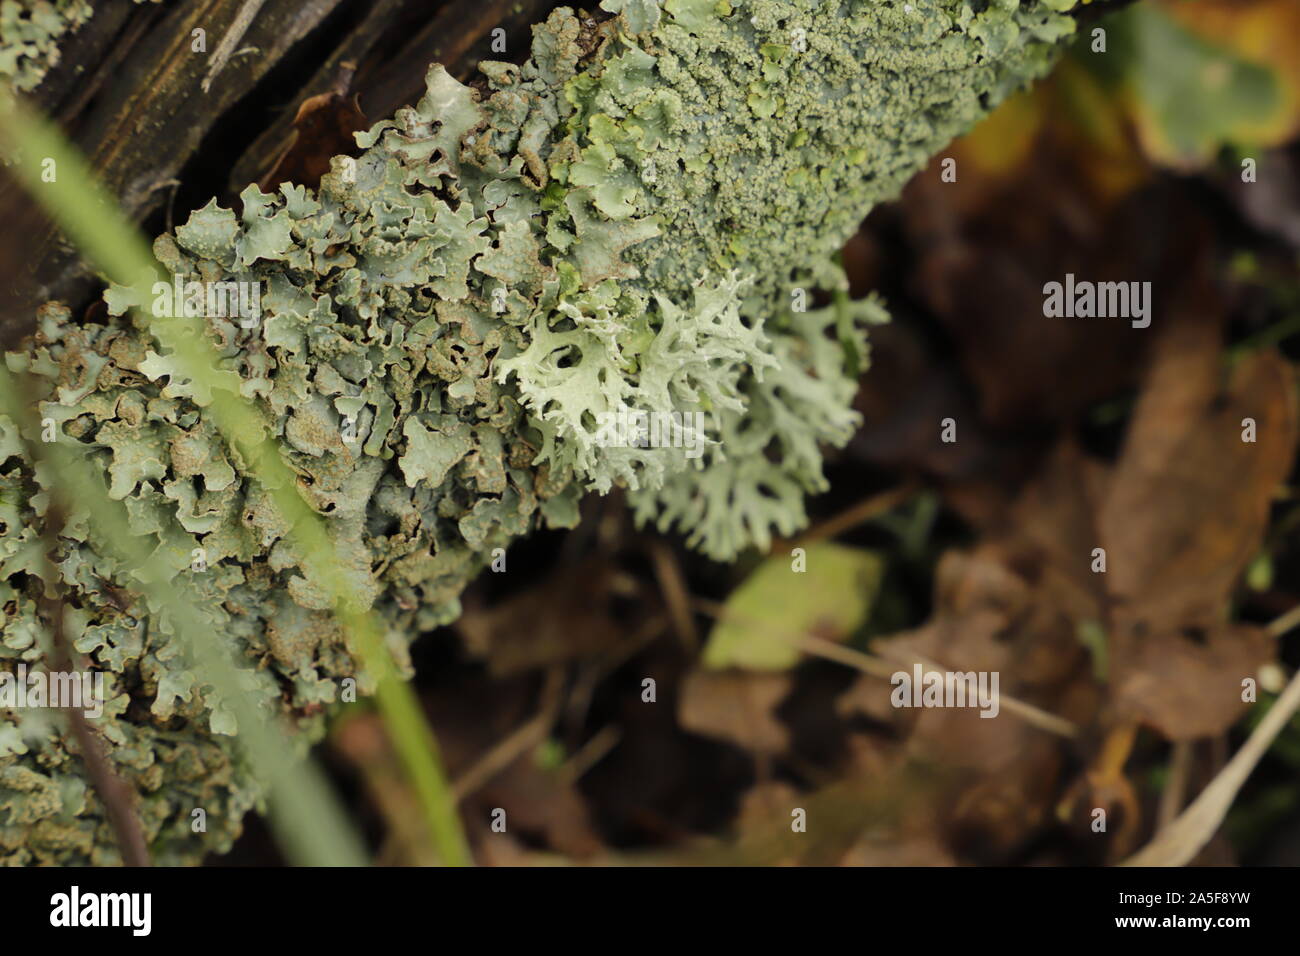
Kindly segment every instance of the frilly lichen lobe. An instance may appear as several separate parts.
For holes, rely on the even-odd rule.
[[[458,594],[495,551],[540,523],[571,526],[583,490],[626,486],[639,519],[686,529],[692,543],[721,560],[804,523],[803,496],[823,488],[821,445],[846,442],[858,420],[849,405],[866,358],[865,326],[885,317],[875,301],[850,302],[833,255],[867,210],[1011,89],[1045,70],[1053,42],[1072,28],[1060,1],[990,0],[978,14],[967,0],[849,3],[778,0],[614,0],[620,17],[600,23],[561,9],[536,30],[532,58],[522,66],[486,62],[481,95],[433,67],[421,102],[359,136],[361,157],[336,160],[317,194],[288,184],[269,196],[250,186],[239,213],[210,204],[154,247],[164,278],[257,283],[261,321],[207,318],[223,381],[259,411],[308,503],[322,516],[357,598],[380,614],[394,648],[458,614]],[[131,309],[152,310],[151,289],[111,287],[107,323],[75,325],[64,308],[47,306],[28,350],[7,355],[8,366],[46,383],[40,414],[105,471],[108,489],[241,662],[247,692],[309,742],[346,676],[368,685],[274,505],[204,412],[212,397],[160,349]],[[118,770],[139,793],[146,834],[158,862],[189,862],[228,845],[262,791],[232,744],[233,718],[186,658],[165,614],[134,595],[135,569],[120,567],[95,544],[88,508],[66,518],[56,562],[70,637],[90,667],[110,673],[110,706],[98,721]],[[113,861],[112,834],[56,714],[17,710],[0,713],[0,857],[9,863]],[[45,657],[38,564],[53,475],[27,458],[12,422],[0,419],[0,602],[5,612],[0,667]],[[695,463],[676,449],[610,448],[595,440],[599,415],[619,409],[707,413],[712,443]],[[801,311],[794,290],[825,296],[830,304]],[[189,827],[193,808],[207,811],[206,835]]]

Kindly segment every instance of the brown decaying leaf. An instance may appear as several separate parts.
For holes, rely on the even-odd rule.
[[[1086,657],[1042,582],[1030,581],[1015,569],[1030,552],[1017,550],[1010,542],[990,542],[967,555],[953,550],[942,557],[936,579],[936,612],[929,625],[873,644],[874,651],[903,663],[917,654],[954,671],[998,672],[1001,693],[1014,695],[1084,725],[1096,714],[1097,694],[1086,679]],[[954,774],[947,788],[949,808],[936,822],[952,839],[982,860],[1005,859],[1045,823],[1064,761],[1057,739],[1003,711],[994,720],[980,717],[977,708],[918,709],[904,748],[913,761]]]
[[[950,387],[943,412],[958,418],[966,467],[948,468],[933,444],[941,409],[907,400],[892,403],[868,378],[860,405],[873,421],[853,449],[868,460],[921,468],[946,479],[947,500],[964,511],[982,534],[975,548],[943,556],[936,579],[934,616],[925,627],[873,645],[882,656],[920,654],[954,670],[999,671],[1003,690],[1100,733],[1136,720],[1175,740],[1220,734],[1242,717],[1241,681],[1275,653],[1271,642],[1258,628],[1228,623],[1229,600],[1262,541],[1271,502],[1294,460],[1297,432],[1292,367],[1274,352],[1251,353],[1225,376],[1221,336],[1228,308],[1206,278],[1217,271],[1200,214],[1163,188],[1074,207],[1056,169],[1039,183],[1033,169],[1003,191],[965,166],[967,203],[942,191],[959,189],[927,174],[909,186],[904,225],[923,254],[918,293],[956,336],[963,369],[974,385],[975,409]],[[906,748],[914,760],[960,771],[950,810],[936,821],[968,854],[1003,860],[1044,824],[1063,783],[1060,744],[1010,717],[984,721],[971,711],[929,710],[907,715]],[[1069,271],[1093,278],[1153,279],[1157,312],[1150,330],[1097,320],[1044,323],[1040,283]],[[1130,383],[1139,385],[1139,399],[1115,464],[1084,453],[1068,425],[1094,403]],[[994,435],[998,427],[1041,419],[1066,423],[1063,436],[1038,462]],[[837,711],[892,725],[884,682],[864,676],[837,701]],[[877,349],[877,358],[932,375],[942,363],[918,354],[905,334]],[[965,478],[1001,467],[1018,454],[1030,478],[997,485]],[[1091,661],[1076,636],[1086,623],[1107,633],[1106,661]],[[1166,211],[1159,240],[1137,225],[1159,208]],[[1052,241],[1043,233],[1045,209],[1069,242]],[[1106,573],[1092,571],[1093,548],[1106,549]],[[1255,419],[1256,442],[1242,442],[1243,418]],[[1124,750],[1110,784],[1133,791],[1123,776]],[[1140,821],[1128,818],[1121,829],[1133,839]],[[1093,665],[1108,669],[1107,684],[1093,678]],[[910,374],[895,377],[887,386],[919,380]],[[1129,798],[1127,816],[1135,818],[1139,804]]]
[[[258,184],[264,192],[275,191],[283,181],[303,185],[311,189],[319,189],[320,179],[330,168],[330,158],[337,155],[360,155],[352,133],[366,129],[369,125],[358,104],[356,96],[334,91],[330,91],[306,99],[300,106],[293,122],[295,133],[293,140]]]
[[[1264,630],[1227,622],[1227,603],[1245,568],[1260,547],[1272,499],[1289,472],[1296,451],[1297,421],[1292,367],[1272,350],[1247,355],[1233,371],[1225,388],[1220,386],[1217,365],[1204,360],[1218,355],[1217,335],[1210,323],[1193,321],[1164,335],[1098,521],[1107,553],[1113,671],[1113,704],[1118,715],[1143,720],[1171,739],[1188,739],[1222,732],[1244,713],[1240,684],[1276,651]],[[1243,441],[1244,419],[1255,421],[1255,442]]]
[[[778,754],[788,749],[790,742],[789,732],[774,711],[792,689],[792,679],[784,673],[715,672],[695,670],[686,677],[680,691],[678,717],[683,728],[692,732],[725,740],[750,751]]]
[[[1130,177],[1123,192],[1112,193],[1094,182],[1087,164],[1096,152],[1064,138],[1057,126],[1043,118],[1015,168],[991,170],[979,157],[991,148],[981,140],[991,134],[983,125],[936,160],[904,190],[901,226],[917,258],[908,290],[936,316],[957,345],[957,359],[975,391],[980,426],[1023,429],[1026,424],[1066,421],[1133,382],[1151,338],[1145,331],[1115,319],[1048,320],[1043,315],[1043,283],[1072,274],[1095,281],[1160,280],[1167,272],[1178,276],[1200,237],[1187,221],[1198,212],[1175,204],[1160,190],[1131,191],[1142,179]],[[1048,88],[1020,107],[1013,101],[1004,110],[1060,111]],[[944,160],[956,160],[956,182],[943,181]],[[991,147],[1005,154],[1004,144]]]
[[[1259,546],[1271,501],[1290,469],[1297,439],[1291,367],[1273,352],[1260,352],[1245,358],[1234,371],[1226,389],[1220,391],[1216,366],[1206,375],[1189,366],[1180,334],[1168,336],[1169,350],[1159,355],[1129,431],[1099,522],[1108,557],[1108,590],[1129,616],[1180,626],[1206,626],[1214,622],[1240,574]],[[1256,422],[1256,441],[1242,441],[1244,418]],[[1213,360],[1217,353],[1217,340],[1206,349]]]

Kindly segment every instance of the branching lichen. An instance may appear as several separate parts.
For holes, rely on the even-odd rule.
[[[685,530],[692,545],[721,560],[804,524],[803,496],[825,487],[820,446],[846,442],[858,420],[849,407],[866,355],[865,326],[884,317],[875,301],[850,302],[834,255],[866,212],[1007,93],[1047,69],[1054,44],[1073,29],[1065,0],[862,0],[605,0],[617,18],[600,23],[562,8],[537,29],[527,64],[483,63],[487,86],[480,94],[432,67],[422,101],[359,137],[360,158],[336,158],[318,193],[287,184],[271,196],[249,186],[238,214],[211,203],[154,245],[164,286],[198,307],[211,283],[252,283],[260,292],[259,322],[209,316],[226,383],[260,412],[308,502],[324,519],[358,597],[379,613],[398,652],[419,632],[454,619],[461,590],[509,541],[539,525],[572,526],[583,491],[626,487],[639,519]],[[183,308],[170,293],[144,284],[108,290],[108,322],[77,325],[61,305],[46,306],[28,350],[7,355],[8,366],[46,383],[39,416],[104,469],[111,495],[204,608],[212,639],[231,642],[246,663],[247,691],[310,739],[346,677],[367,687],[312,569],[286,540],[284,519],[204,414],[211,396],[186,378],[128,311]],[[57,564],[69,637],[93,667],[112,674],[110,708],[98,721],[118,770],[138,792],[151,849],[161,863],[189,862],[228,845],[260,790],[233,755],[230,715],[186,658],[168,619],[137,597],[138,570],[118,566],[87,543],[89,507],[64,521]],[[59,723],[47,710],[0,711],[0,859],[17,863],[115,860],[109,827]],[[44,659],[38,566],[53,474],[24,457],[13,423],[0,419],[0,668]],[[706,416],[709,444],[696,460],[679,448],[613,447],[599,433],[604,416],[623,411]],[[191,809],[206,810],[208,833],[190,832]]]

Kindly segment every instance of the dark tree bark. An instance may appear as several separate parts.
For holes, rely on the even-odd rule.
[[[126,214],[152,237],[215,196],[228,205],[247,184],[267,177],[292,146],[299,107],[311,97],[330,94],[357,106],[370,123],[419,97],[428,63],[439,61],[464,80],[482,58],[523,59],[530,29],[557,0],[192,0],[166,4],[99,3],[93,20],[63,43],[61,62],[28,98],[72,137]],[[80,308],[93,302],[98,282],[12,180],[0,178],[0,213],[8,227],[0,238],[0,345],[11,347],[32,329],[35,306],[54,297]],[[232,54],[213,77],[214,59],[226,38]],[[492,51],[494,29],[505,29],[506,52]],[[201,29],[204,51],[194,50]]]

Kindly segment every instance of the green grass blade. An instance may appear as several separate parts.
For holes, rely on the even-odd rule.
[[[258,411],[239,396],[237,376],[222,371],[201,320],[183,317],[163,319],[139,312],[158,342],[169,351],[184,374],[212,395],[206,410],[227,442],[238,451],[291,526],[290,538],[316,572],[351,640],[348,644],[377,683],[376,700],[395,748],[415,788],[434,847],[446,865],[466,865],[472,862],[449,784],[442,769],[436,741],[411,687],[403,679],[373,616],[355,603],[322,520],[298,494],[294,477],[279,454]],[[151,284],[159,271],[148,248],[82,159],[54,126],[12,100],[0,103],[5,154],[17,160],[13,171],[80,251],[112,280],[122,285]],[[58,173],[55,182],[42,182],[39,160],[54,159]]]

